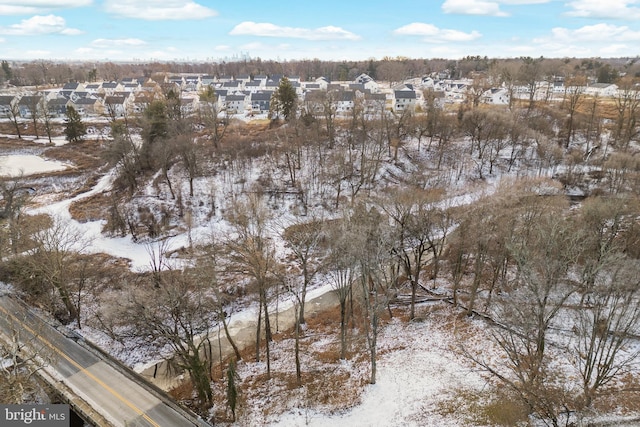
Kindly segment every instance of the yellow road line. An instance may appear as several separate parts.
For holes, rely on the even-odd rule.
[[[161,427],[143,411],[126,399],[116,391],[102,381],[62,351],[51,344],[51,343],[25,324],[21,323],[19,319],[14,315],[8,312],[7,310],[0,306],[0,311],[4,313],[7,317],[11,317],[20,324],[36,338],[42,342],[53,351],[57,353],[78,369],[105,389],[120,401],[140,415],[155,427]]]

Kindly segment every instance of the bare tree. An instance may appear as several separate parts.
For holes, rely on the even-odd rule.
[[[324,220],[312,217],[311,221],[296,223],[284,229],[283,236],[294,256],[302,275],[302,283],[299,289],[298,298],[299,311],[298,318],[299,324],[305,324],[305,304],[307,289],[322,266],[318,259],[324,236],[323,228]]]
[[[26,399],[37,400],[43,393],[35,376],[48,362],[51,357],[51,351],[39,340],[37,335],[31,335],[8,314],[4,320],[8,323],[10,333],[5,340],[0,341],[0,381],[0,400],[5,404],[23,404]]]
[[[130,323],[130,327],[121,333],[123,338],[129,337],[139,339],[159,349],[168,346],[172,350],[174,362],[178,368],[186,370],[196,391],[201,412],[205,412],[212,404],[211,374],[210,370],[211,348],[208,337],[212,327],[211,313],[215,311],[216,304],[209,294],[208,285],[204,285],[189,271],[168,270],[161,274],[161,286],[149,288],[140,286],[130,292],[129,300],[121,313]]]
[[[437,205],[442,193],[436,190],[430,191],[408,189],[400,192],[393,191],[387,198],[379,201],[380,208],[392,219],[393,252],[402,268],[403,272],[410,284],[411,290],[410,318],[414,320],[417,290],[421,284],[421,276],[429,261],[433,263],[433,278],[437,276],[437,265],[444,246],[444,239],[448,232],[448,225],[441,223],[445,218],[445,212]],[[432,259],[428,260],[428,253],[432,254]]]
[[[225,135],[229,125],[229,120],[226,109],[218,106],[218,96],[213,88],[209,86],[199,95],[199,110],[200,118],[205,127],[205,131],[208,137],[212,142],[215,148],[218,148]]]
[[[511,253],[517,265],[517,276],[507,297],[501,298],[492,310],[492,315],[503,327],[493,333],[494,340],[507,359],[499,365],[489,363],[477,355],[473,359],[491,373],[518,396],[532,414],[549,421],[555,426],[559,426],[561,413],[568,403],[563,393],[554,389],[553,381],[554,375],[548,364],[549,333],[553,322],[568,299],[577,292],[577,287],[569,280],[568,272],[578,262],[582,247],[581,235],[570,221],[547,212],[533,221],[526,217],[521,218],[521,226],[509,245]]]
[[[21,124],[19,120],[21,116],[20,111],[17,100],[16,102],[12,103],[10,107],[9,114],[10,121],[11,121],[16,131],[16,133],[18,137],[18,139],[22,139],[21,129],[20,126]]]
[[[270,344],[272,337],[271,324],[269,314],[269,291],[281,278],[280,266],[276,258],[273,243],[269,235],[269,224],[271,217],[259,195],[251,193],[245,201],[236,200],[229,214],[229,218],[233,232],[223,244],[226,248],[228,267],[231,272],[239,273],[251,279],[257,293],[259,306],[256,334],[256,361],[260,361],[260,348],[262,329],[262,317],[264,314],[264,325],[267,363],[267,376],[271,375]]]
[[[73,300],[76,296],[73,292],[71,286],[74,269],[73,268],[78,253],[83,251],[90,243],[80,230],[76,228],[71,224],[55,218],[51,226],[37,232],[32,236],[33,246],[25,255],[16,260],[16,268],[14,273],[20,284],[35,298],[50,298],[54,305],[51,309],[66,324],[80,319],[79,302]],[[57,313],[56,307],[58,302],[62,303],[63,312]]]
[[[11,178],[6,178],[0,177],[0,224],[6,222],[7,227],[0,228],[0,239],[6,242],[0,242],[0,251],[5,249],[5,245],[10,251],[14,255],[18,254],[19,248],[19,243],[22,239],[21,225],[24,209],[30,198],[30,188],[25,185],[24,180],[22,176]]]
[[[628,147],[629,143],[638,133],[638,120],[640,112],[640,92],[637,87],[637,79],[630,76],[626,76],[618,81],[619,88],[617,94],[614,98],[616,113],[615,127],[613,136],[615,145],[616,143],[622,148]]]
[[[565,90],[563,102],[563,105],[567,112],[566,127],[565,132],[566,132],[564,144],[565,148],[568,148],[575,136],[575,123],[579,108],[584,100],[584,93],[586,86],[586,78],[582,77],[578,78],[575,78],[565,81]]]
[[[327,276],[332,288],[336,293],[340,307],[340,359],[346,359],[347,349],[347,303],[353,294],[353,288],[358,276],[358,270],[356,258],[352,252],[353,247],[347,219],[341,219],[327,223],[328,245],[328,253],[326,262]]]
[[[615,254],[602,261],[601,266],[591,287],[588,296],[583,305],[572,311],[574,319],[574,330],[576,334],[573,346],[569,351],[577,356],[572,359],[579,371],[582,382],[584,408],[589,408],[600,391],[614,380],[628,374],[629,370],[640,354],[640,350],[633,348],[632,342],[640,331],[640,265],[637,260],[631,260],[620,254]]]
[[[380,319],[386,309],[390,312],[389,303],[395,292],[399,269],[395,258],[392,253],[392,240],[383,216],[373,208],[369,209],[363,204],[358,204],[349,218],[349,234],[353,243],[352,250],[358,267],[360,290],[359,295],[363,310],[365,335],[367,340],[371,370],[369,382],[375,385],[377,372],[377,339],[379,331]]]
[[[39,120],[41,121],[50,144],[52,143],[53,123],[52,119],[53,119],[52,115],[49,109],[48,110],[47,102],[45,97],[41,97],[37,107],[38,111],[40,111]]]

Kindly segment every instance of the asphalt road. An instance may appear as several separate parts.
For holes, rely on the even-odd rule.
[[[123,426],[186,427],[196,425],[197,420],[187,418],[157,396],[87,349],[48,324],[9,296],[0,296],[0,332],[9,338],[18,332],[22,342],[28,343],[29,347],[43,355],[47,360],[46,370],[49,375],[62,383],[78,398],[83,400],[114,426]]]

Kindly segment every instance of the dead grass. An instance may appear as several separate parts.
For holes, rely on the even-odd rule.
[[[109,197],[104,194],[99,194],[82,199],[75,202],[70,205],[69,210],[72,218],[82,223],[85,222],[99,220],[105,218],[105,212],[110,203]]]
[[[437,403],[437,411],[440,415],[447,416],[455,416],[464,421],[465,425],[485,425],[506,426],[508,427],[522,425],[527,425],[528,414],[525,406],[512,396],[507,395],[499,389],[490,389],[481,395],[465,389],[457,389],[452,391],[450,396]],[[486,399],[488,395],[491,399]]]
[[[338,333],[335,326],[339,324],[339,310],[332,309],[315,316],[308,316],[306,329],[300,339],[301,365],[302,369],[301,386],[297,382],[294,359],[294,334],[292,329],[274,334],[274,340],[271,344],[272,367],[271,378],[267,379],[265,359],[265,349],[261,348],[261,363],[255,363],[255,346],[249,346],[240,352],[244,360],[238,363],[238,373],[241,379],[238,383],[239,399],[237,415],[242,425],[252,425],[257,417],[262,419],[263,424],[292,409],[313,410],[328,412],[344,411],[359,403],[361,393],[367,382],[368,361],[366,352],[351,351],[348,355],[347,363],[362,367],[362,375],[352,376],[352,368],[346,368],[340,357],[340,347]],[[216,379],[213,384],[215,392],[214,411],[216,424],[231,423],[231,415],[226,398],[226,379],[219,380],[221,372],[226,372],[226,364],[221,370],[221,366],[215,366],[212,371]],[[353,346],[364,350],[363,345]]]
[[[49,158],[60,161],[74,164],[76,168],[82,171],[90,171],[98,169],[106,163],[99,154],[103,151],[98,141],[90,140],[81,142],[52,147],[45,150],[44,155]]]
[[[638,414],[640,411],[640,379],[630,373],[619,380],[615,390],[605,390],[595,399],[594,408],[597,412],[606,413],[618,412],[624,415]]]

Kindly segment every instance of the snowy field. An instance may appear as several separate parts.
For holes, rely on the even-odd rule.
[[[8,155],[0,156],[0,176],[4,176],[15,177],[23,175],[26,176],[41,173],[46,173],[64,170],[72,166],[61,162],[52,160],[48,160],[36,155],[28,155],[14,154],[12,155]]]

